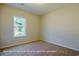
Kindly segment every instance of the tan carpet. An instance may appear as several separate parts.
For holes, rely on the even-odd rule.
[[[52,44],[42,41],[37,41],[39,42],[33,42],[31,43],[18,46],[9,48],[4,50],[2,53],[0,53],[2,56],[74,56],[79,55],[79,52],[77,51],[76,51],[69,49],[59,46]]]

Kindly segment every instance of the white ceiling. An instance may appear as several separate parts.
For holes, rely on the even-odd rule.
[[[23,6],[22,3],[10,3],[7,5],[10,5],[24,10],[28,12],[30,12],[35,14],[42,15],[55,10],[64,6],[68,4],[62,3],[23,3]]]

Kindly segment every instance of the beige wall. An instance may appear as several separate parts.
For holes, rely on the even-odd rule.
[[[0,29],[1,27],[1,4],[0,6]],[[0,30],[0,47],[1,45],[1,28]]]
[[[75,5],[77,4],[72,4],[72,5],[64,7],[53,12],[49,13],[48,14],[43,16],[42,19],[43,17],[42,22],[42,36],[45,41],[59,45],[69,48],[74,49],[79,51],[79,4]]]
[[[1,13],[0,15],[2,15],[2,19],[0,19],[0,23],[2,20],[1,29],[2,35],[1,33],[2,37],[1,35],[2,38],[2,41],[0,41],[2,43],[1,47],[6,47],[19,44],[25,43],[37,40],[41,39],[40,38],[40,19],[38,15],[35,15],[24,11],[16,8],[11,7],[7,5],[2,5],[2,12],[1,10],[2,14]],[[27,36],[26,37],[16,38],[13,36],[13,16],[17,16],[21,17],[26,18],[27,22],[27,30],[26,33],[27,31]]]

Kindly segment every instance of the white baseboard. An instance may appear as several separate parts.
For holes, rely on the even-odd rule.
[[[33,41],[24,42],[13,44],[7,45],[9,46],[4,46],[0,47],[0,51],[1,50],[8,48],[15,46],[19,46],[20,45],[29,43],[37,41],[40,41],[38,40],[31,40]]]
[[[61,44],[53,42],[47,41],[48,40],[43,40],[43,41],[53,44],[61,46],[67,48],[77,51],[79,51],[79,49],[78,49],[71,47]]]

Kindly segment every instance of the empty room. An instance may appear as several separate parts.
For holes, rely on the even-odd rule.
[[[0,56],[79,56],[79,4],[77,3],[0,3]]]

